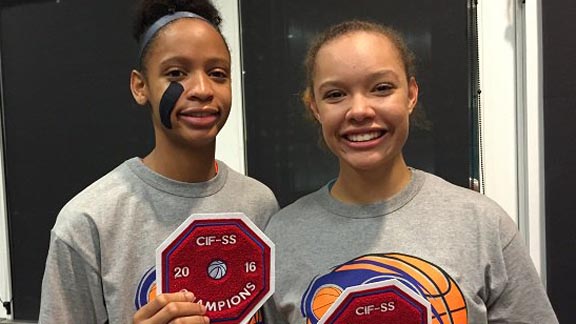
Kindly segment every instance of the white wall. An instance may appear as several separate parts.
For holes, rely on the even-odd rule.
[[[516,137],[516,87],[515,83],[516,71],[514,16],[510,9],[510,0],[504,1],[479,1],[478,15],[479,27],[481,98],[482,109],[481,113],[482,155],[484,170],[482,179],[486,195],[494,199],[517,221],[518,217],[517,194]]]
[[[545,276],[545,264],[543,162],[541,56],[540,17],[540,1],[529,1],[524,5],[514,0],[504,1],[479,1],[479,28],[482,118],[483,158],[485,194],[499,203],[519,225],[519,229],[526,240],[532,258],[544,282]]]
[[[4,174],[4,164],[3,149],[2,145],[3,141],[2,136],[3,132],[0,131],[0,299],[3,301],[11,301],[12,297],[11,286],[10,261],[9,252],[7,218],[5,187]],[[7,315],[5,309],[0,305],[0,318],[6,318],[10,319],[13,317]],[[0,73],[0,92],[2,89],[2,81],[1,77],[2,73]],[[2,116],[0,113],[0,125],[3,125]],[[0,54],[0,72],[2,64]],[[0,102],[0,108],[4,104]],[[0,97],[5,98],[2,93]]]
[[[526,167],[525,195],[526,211],[525,224],[521,229],[528,240],[528,244],[532,258],[545,285],[546,273],[545,204],[544,150],[543,101],[543,81],[542,74],[543,66],[542,55],[541,0],[526,1],[525,8],[525,71],[524,75],[525,87],[525,121],[526,135],[524,151]]]
[[[231,51],[232,59],[232,109],[228,120],[225,126],[221,131],[217,138],[217,142],[216,157],[221,160],[240,173],[245,173],[244,116],[243,106],[242,87],[240,35],[239,9],[238,0],[214,0],[214,4],[218,7],[222,15],[223,21],[222,31]]]

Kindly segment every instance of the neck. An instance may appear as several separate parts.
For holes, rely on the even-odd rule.
[[[397,161],[385,167],[381,166],[376,169],[366,170],[358,170],[341,164],[338,178],[331,190],[331,195],[335,198],[345,203],[358,204],[368,204],[386,200],[398,193],[410,182],[411,177],[411,173],[401,156]]]
[[[208,181],[216,175],[215,164],[215,145],[203,148],[169,148],[157,145],[143,160],[143,163],[152,170],[166,177],[176,181],[192,183]]]

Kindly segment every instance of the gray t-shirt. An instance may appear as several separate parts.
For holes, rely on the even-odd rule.
[[[412,169],[412,181],[398,194],[386,201],[367,205],[348,205],[335,200],[329,193],[330,184],[288,206],[272,217],[265,231],[276,244],[277,255],[275,307],[268,311],[268,316],[279,315],[290,323],[316,323],[330,306],[321,302],[334,299],[347,287],[394,278],[406,283],[431,303],[434,323],[529,323],[540,324],[557,323],[556,317],[514,222],[498,205],[486,197],[473,191],[453,185],[431,174]]]
[[[139,158],[131,158],[82,191],[62,209],[52,230],[50,246],[42,286],[40,323],[50,324],[55,323],[131,323],[133,314],[155,294],[155,250],[177,227],[193,213],[243,212],[258,226],[263,228],[272,214],[278,210],[277,200],[269,188],[257,181],[236,172],[219,161],[219,173],[210,181],[199,183],[184,183],[165,178],[146,167]]]

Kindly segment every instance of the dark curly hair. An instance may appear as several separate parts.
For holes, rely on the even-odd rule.
[[[179,11],[187,11],[192,12],[203,17],[215,27],[220,32],[221,19],[219,11],[215,7],[210,0],[140,0],[137,4],[134,17],[133,26],[133,36],[137,43],[140,43],[142,36],[152,24],[162,17],[171,13]],[[148,45],[139,59],[138,65],[141,67],[147,52]],[[153,38],[150,42],[152,44]]]

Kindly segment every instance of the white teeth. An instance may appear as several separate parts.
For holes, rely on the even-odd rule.
[[[353,142],[359,142],[368,141],[378,137],[381,135],[381,132],[375,131],[373,132],[366,133],[362,134],[357,134],[347,135],[347,139]]]

